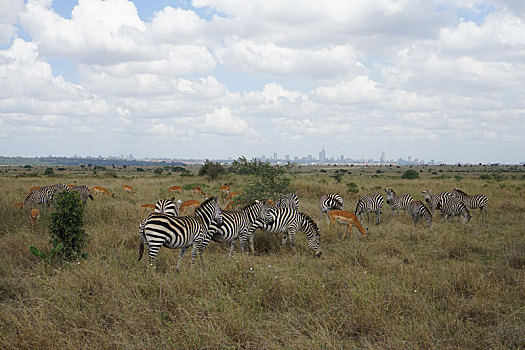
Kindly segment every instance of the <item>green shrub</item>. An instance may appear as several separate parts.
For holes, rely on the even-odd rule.
[[[346,184],[347,188],[347,192],[350,193],[358,193],[359,191],[358,185],[353,182]]]
[[[49,167],[44,171],[44,175],[54,175],[54,171],[53,168]]]
[[[404,172],[401,177],[403,179],[414,179],[419,178],[419,174],[416,170],[410,169]]]
[[[198,176],[206,176],[210,182],[211,181],[214,180],[218,178],[223,174],[227,172],[225,168],[219,163],[221,162],[214,162],[207,159],[206,159],[205,163],[199,170]]]
[[[137,172],[143,172],[146,170],[142,169],[144,168],[138,167],[136,169]]]
[[[61,242],[64,247],[59,251],[59,255],[67,260],[76,258],[82,255],[82,251],[85,246],[87,236],[83,228],[83,221],[84,207],[78,192],[73,192],[64,191],[57,194],[54,201],[54,211],[51,213],[49,226],[50,230],[50,241],[54,247],[58,247]]]
[[[163,170],[163,168],[159,167],[158,167],[154,169],[154,173],[159,175],[162,174]]]

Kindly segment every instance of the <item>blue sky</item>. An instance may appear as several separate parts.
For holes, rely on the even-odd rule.
[[[316,156],[324,144],[328,157],[379,158],[383,149],[389,158],[409,157],[450,162],[516,163],[524,161],[525,102],[525,5],[509,0],[398,0],[357,1],[335,0],[321,4],[316,1],[260,1],[240,2],[233,0],[157,1],[95,0],[8,0],[0,13],[0,154],[9,156],[62,155],[109,155],[132,154],[137,157],[200,158],[250,157],[266,155]]]

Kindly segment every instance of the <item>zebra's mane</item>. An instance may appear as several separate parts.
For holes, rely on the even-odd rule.
[[[317,230],[315,231],[319,231],[319,227],[318,226],[312,218],[305,213],[301,212],[299,212],[299,215],[301,215],[305,221],[306,221],[312,226]]]
[[[216,196],[207,199],[203,202],[195,209],[195,213],[198,213],[203,210],[204,207],[213,200],[216,200],[217,198]]]
[[[454,190],[459,193],[463,195],[467,196],[467,194],[459,189],[460,188],[455,188]]]

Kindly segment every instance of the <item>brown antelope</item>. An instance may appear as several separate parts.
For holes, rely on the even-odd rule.
[[[237,207],[237,203],[233,202],[235,201],[230,201],[224,210],[226,211],[231,210],[233,210],[236,205]]]
[[[107,190],[104,187],[96,186],[92,188],[93,194],[94,195],[99,194],[104,195],[108,195],[114,197],[114,193],[112,193]]]
[[[228,200],[232,200],[235,197],[242,194],[244,192],[240,191],[234,191],[232,192],[228,195],[226,199]]]
[[[37,223],[40,217],[40,214],[39,209],[32,209],[30,214],[32,227],[32,232],[36,232],[37,230]]]
[[[222,199],[224,199],[230,192],[230,187],[226,185],[222,185],[221,187],[220,185],[220,194]]]
[[[185,215],[187,209],[190,208],[194,209],[198,207],[198,206],[202,203],[196,200],[188,200],[184,202],[183,202],[180,207],[179,210],[181,214],[181,215]]]
[[[350,237],[353,237],[353,224],[355,225],[363,237],[368,237],[368,233],[364,230],[355,214],[344,210],[331,210],[328,214],[330,221],[330,226],[332,226],[336,221],[347,226],[341,240],[344,240],[347,231],[350,230]]]
[[[169,186],[168,191],[169,193],[176,192],[180,194],[182,193],[182,187],[180,186],[175,185],[170,187]]]
[[[265,200],[265,204],[268,206],[274,206],[275,204],[275,202],[270,198],[269,198]]]
[[[32,192],[41,188],[40,186],[35,186],[31,187],[29,191],[28,190],[28,195]]]
[[[14,209],[22,209],[24,207],[24,203],[20,202],[16,203],[15,202]]]
[[[155,204],[147,203],[146,204],[142,204],[141,207],[141,209],[150,209],[154,210],[155,208]]]
[[[204,197],[206,197],[206,195],[202,190],[200,187],[193,187],[193,198],[195,198],[196,194],[200,194]]]
[[[136,191],[132,186],[128,185],[122,185],[122,188],[124,192],[136,193]]]

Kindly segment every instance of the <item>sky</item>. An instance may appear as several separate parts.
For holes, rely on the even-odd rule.
[[[327,157],[379,159],[384,150],[388,159],[415,158],[453,163],[517,163],[525,161],[525,1],[519,0],[249,0],[135,0],[27,0],[0,0],[0,156],[99,156],[132,155],[137,158],[214,159],[262,156],[315,156],[324,147]]]

